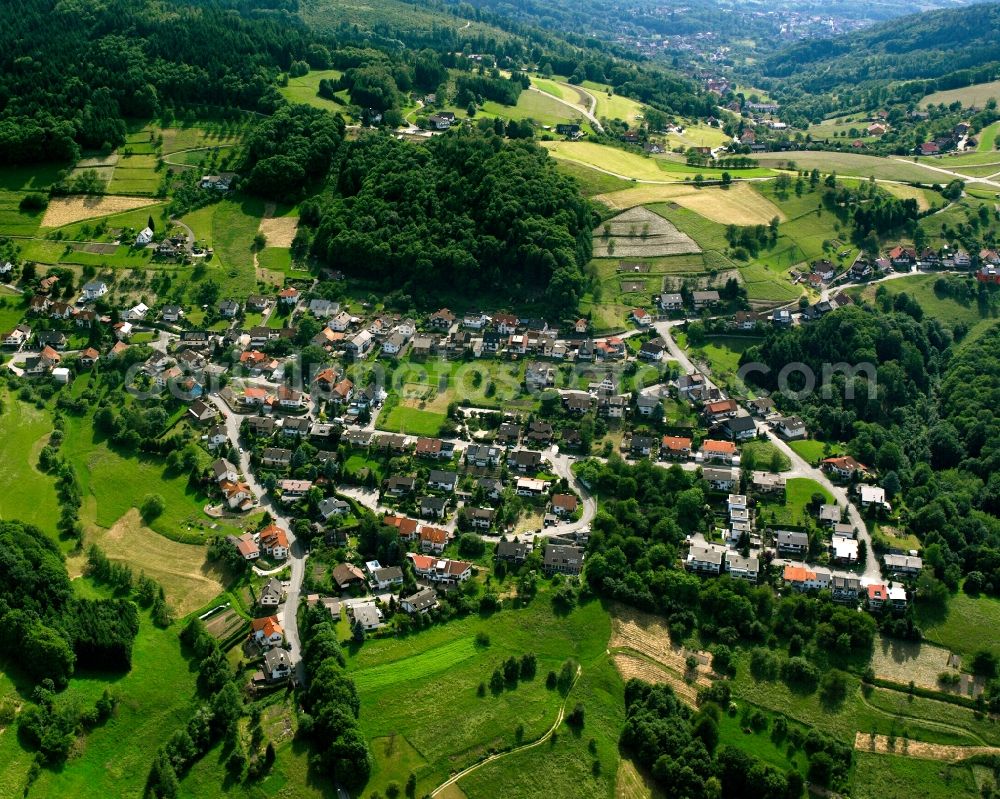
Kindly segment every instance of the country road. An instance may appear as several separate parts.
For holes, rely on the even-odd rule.
[[[247,484],[259,500],[260,509],[268,511],[276,524],[286,529],[289,543],[289,557],[288,564],[291,568],[291,576],[286,588],[286,597],[278,612],[285,637],[290,646],[289,651],[290,659],[295,666],[297,679],[303,685],[305,681],[305,672],[301,657],[301,644],[297,624],[297,611],[305,570],[306,555],[302,544],[294,536],[289,519],[279,508],[270,495],[252,472],[249,452],[244,452],[239,446],[239,433],[241,417],[233,412],[225,402],[215,395],[207,395],[208,400],[220,411],[224,419],[229,440],[239,454],[239,467]]]
[[[584,109],[579,106],[561,98],[543,91],[534,86],[529,86],[529,90],[543,95],[571,109],[585,117],[594,127],[597,132],[604,133],[603,127],[597,118],[591,110]],[[596,108],[596,99],[592,107]]]

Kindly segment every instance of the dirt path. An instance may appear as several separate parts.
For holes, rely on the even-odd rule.
[[[917,721],[923,726],[937,729],[954,734],[964,735],[986,747],[986,742],[977,734],[965,728],[947,723],[907,714],[892,712],[871,704],[862,693],[860,697],[862,702],[869,710],[882,715],[889,719],[893,720],[902,718]],[[866,734],[860,732],[856,735],[863,735],[867,738]]]
[[[980,754],[991,755],[1000,755],[1000,747],[988,746],[962,746],[935,744],[897,738],[891,746],[887,736],[877,735],[873,739],[871,735],[859,732],[855,736],[854,748],[857,750],[939,761],[957,761]]]
[[[539,746],[551,738],[562,722],[565,714],[565,708],[570,695],[582,672],[582,668],[578,667],[574,680],[561,704],[556,718],[552,726],[541,737],[530,743],[519,746],[507,751],[493,755],[457,773],[429,793],[432,798],[437,795],[466,776],[484,766],[499,759]]]

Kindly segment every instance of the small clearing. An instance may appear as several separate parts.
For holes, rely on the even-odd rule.
[[[594,233],[593,252],[595,257],[612,257],[616,255],[631,257],[654,257],[696,253],[700,253],[701,249],[694,240],[667,220],[640,205],[625,211],[602,224]]]
[[[260,232],[266,236],[268,247],[291,247],[298,225],[298,217],[271,217],[262,219],[260,223]]]
[[[858,732],[855,737],[854,748],[858,750],[903,756],[929,760],[958,761],[977,755],[1000,755],[1000,747],[984,746],[965,746],[934,744],[897,738],[891,745],[888,736],[880,735],[872,737],[869,733]]]
[[[76,222],[120,213],[156,204],[160,201],[147,197],[123,196],[86,196],[51,198],[42,221],[41,227],[55,228]]]
[[[137,573],[141,570],[161,584],[166,592],[168,601],[179,615],[184,615],[204,605],[222,592],[223,588],[217,576],[206,563],[204,546],[184,544],[167,539],[143,525],[137,509],[132,508],[109,529],[93,528],[88,536],[88,542],[98,543],[110,559],[126,563]]]
[[[748,183],[736,183],[728,188],[712,187],[698,188],[691,184],[647,185],[599,195],[594,198],[613,208],[626,207],[640,203],[671,201],[712,221],[722,224],[752,225],[757,224],[767,224],[775,217],[784,222],[785,217],[781,209],[756,191]]]

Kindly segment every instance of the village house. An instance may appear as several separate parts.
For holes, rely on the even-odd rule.
[[[806,427],[804,422],[801,418],[794,416],[790,417],[783,417],[772,422],[772,424],[777,433],[787,440],[796,440],[806,437]]]
[[[492,527],[496,513],[492,508],[476,507],[465,506],[462,511],[463,516],[471,527],[481,530],[488,530]]]
[[[349,588],[361,585],[365,582],[365,577],[363,572],[356,566],[350,563],[340,563],[332,570],[332,578],[339,590],[344,591]]]
[[[507,461],[509,467],[523,474],[536,472],[542,465],[543,460],[540,452],[533,450],[525,450],[521,449],[509,453]]]
[[[418,534],[421,551],[439,554],[443,552],[447,545],[450,536],[447,530],[427,525],[421,525]]]
[[[752,584],[756,584],[759,577],[760,567],[759,558],[755,556],[751,555],[745,557],[738,553],[730,551],[726,553],[726,558],[725,569],[731,578],[743,580]]]
[[[415,487],[415,479],[410,476],[402,476],[394,475],[387,479],[384,484],[384,493],[393,496],[402,496],[412,492]]]
[[[447,308],[442,308],[430,316],[429,323],[433,329],[448,331],[454,323],[456,318],[454,314]]]
[[[652,453],[656,444],[655,439],[649,436],[637,435],[633,435],[631,439],[629,450],[632,457],[649,457]]]
[[[320,514],[326,521],[335,516],[342,516],[350,513],[351,507],[347,501],[334,497],[328,497],[320,501],[317,506]]]
[[[824,459],[821,463],[822,470],[831,474],[841,479],[849,480],[857,476],[863,476],[868,474],[868,468],[850,456],[838,456]]]
[[[720,300],[719,292],[715,290],[707,290],[703,291],[696,291],[692,292],[692,298],[694,309],[699,310],[718,304]]]
[[[868,508],[872,507],[877,508],[881,508],[887,506],[884,489],[877,486],[863,484],[858,487],[859,493],[859,497],[862,507]]]
[[[733,467],[727,468],[715,468],[710,467],[702,469],[702,477],[709,484],[712,489],[720,491],[729,491],[736,485],[739,479],[739,470]]]
[[[923,563],[921,558],[915,555],[891,554],[884,555],[883,561],[886,573],[892,575],[916,576],[920,573],[923,567]]]
[[[271,577],[261,589],[259,597],[259,604],[263,607],[277,607],[283,599],[284,595],[284,590],[281,582],[275,578]]]
[[[696,372],[689,375],[680,375],[678,379],[678,393],[681,399],[685,399],[691,401],[697,399],[701,399],[706,387],[705,377],[700,373]]]
[[[662,458],[671,459],[688,459],[691,455],[692,439],[687,437],[667,436],[663,436],[661,442],[660,453]]]
[[[753,471],[751,477],[751,485],[753,490],[760,493],[771,493],[784,492],[786,485],[786,479],[783,475],[762,471]]]
[[[264,674],[267,681],[271,683],[278,682],[287,678],[292,674],[293,668],[290,655],[287,651],[281,648],[272,648],[264,654],[263,663]]]
[[[861,591],[861,583],[859,578],[853,577],[833,576],[831,580],[831,589],[832,597],[835,602],[850,603],[857,603],[859,595]]]
[[[562,517],[572,516],[576,511],[578,507],[578,500],[573,494],[554,494],[551,499],[551,504],[552,512],[556,515]]]
[[[712,574],[717,575],[721,573],[725,552],[723,547],[710,544],[692,543],[685,561],[685,566],[688,570],[706,574]]]
[[[224,481],[236,482],[239,474],[237,467],[225,458],[221,458],[213,462],[212,467],[212,472],[216,483],[220,483]]]
[[[466,448],[465,455],[465,460],[468,465],[482,468],[495,467],[499,465],[503,456],[503,450],[498,447],[485,444],[479,445],[475,444],[471,444]]]
[[[859,555],[859,542],[853,536],[849,537],[834,534],[831,539],[831,559],[835,562],[851,565],[857,562]]]
[[[224,299],[218,303],[218,311],[220,316],[227,319],[235,318],[240,310],[240,304],[236,301],[232,299]]]
[[[784,555],[803,556],[808,552],[809,544],[808,536],[803,532],[779,530],[774,533],[774,537],[775,545],[779,553]]]
[[[87,282],[82,288],[82,296],[85,301],[93,301],[107,294],[109,289],[106,283],[100,280]]]
[[[495,561],[502,561],[519,565],[523,563],[531,551],[531,547],[528,543],[516,540],[511,541],[501,540],[496,546],[494,557]]]
[[[279,481],[277,486],[281,494],[281,501],[285,504],[290,504],[303,499],[313,486],[313,482],[309,480],[293,479],[285,479]]]
[[[641,360],[653,363],[662,361],[666,353],[665,341],[658,337],[642,344],[639,351],[638,356]]]
[[[373,600],[365,602],[358,602],[347,605],[347,613],[349,618],[353,624],[358,624],[365,632],[370,632],[378,629],[382,624],[383,615]]]
[[[420,515],[426,518],[439,519],[444,519],[447,512],[447,500],[442,497],[431,497],[429,496],[420,498]]]
[[[262,529],[259,535],[260,546],[265,553],[275,560],[284,560],[288,557],[289,551],[289,543],[286,530],[275,524],[272,524]]]
[[[831,576],[829,572],[821,568],[813,569],[789,564],[784,567],[783,578],[785,584],[798,591],[822,590],[829,587]]]
[[[726,399],[708,403],[702,408],[702,413],[708,423],[713,424],[720,422],[728,418],[736,416],[738,412],[738,406],[734,399]]]
[[[727,437],[735,441],[745,441],[753,439],[757,436],[757,430],[756,425],[752,417],[744,415],[733,417],[726,419],[723,425],[723,430]]]
[[[582,571],[585,554],[584,548],[571,545],[561,545],[547,542],[543,555],[543,570],[546,575],[550,575],[556,573],[572,575],[579,575]]]
[[[455,472],[449,471],[432,469],[429,474],[427,484],[428,489],[453,492],[457,484],[458,476]]]
[[[276,616],[270,616],[251,620],[251,637],[260,645],[269,647],[274,646],[278,646],[283,642],[284,638],[283,630]]]
[[[472,574],[472,563],[447,559],[438,559],[431,556],[415,553],[407,553],[407,557],[411,560],[417,578],[443,584],[455,584],[466,581]]]
[[[543,495],[548,488],[549,483],[545,481],[526,477],[521,477],[516,480],[515,493],[519,496],[525,496],[530,497]]]
[[[252,534],[247,533],[239,537],[228,536],[227,541],[233,546],[243,559],[248,561],[258,559],[260,555],[260,550]]]
[[[710,439],[706,439],[701,443],[700,453],[705,461],[716,461],[724,463],[733,463],[737,455],[737,448],[734,442]]]
[[[409,596],[401,598],[400,603],[401,608],[407,613],[411,615],[419,613],[424,614],[428,612],[437,606],[437,595],[433,588],[423,588]]]
[[[370,561],[366,563],[366,569],[369,574],[369,584],[373,590],[384,590],[392,588],[403,584],[403,574],[401,568],[397,566],[386,567],[382,567],[378,561]]]
[[[285,468],[290,465],[293,452],[286,448],[265,448],[262,453],[261,458],[261,462],[263,466],[273,468]]]

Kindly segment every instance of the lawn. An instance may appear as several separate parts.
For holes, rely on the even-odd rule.
[[[610,619],[598,602],[590,602],[561,617],[554,616],[548,595],[542,592],[527,608],[502,611],[488,618],[472,616],[402,638],[370,640],[348,658],[348,667],[356,682],[361,700],[361,725],[372,745],[376,768],[364,794],[383,790],[390,780],[403,784],[412,770],[418,778],[417,796],[430,791],[452,772],[472,763],[490,748],[514,745],[516,726],[523,725],[524,741],[539,737],[552,723],[563,697],[545,687],[545,675],[571,657],[582,663],[584,674],[607,666],[605,649],[610,636]],[[538,658],[538,676],[494,695],[477,696],[477,688],[507,656],[518,656],[531,650]],[[448,724],[429,723],[439,708],[448,708]],[[576,762],[578,779],[590,773],[589,759]],[[473,643],[478,632],[488,633],[491,645],[483,647]],[[399,701],[403,685],[415,688],[407,693],[407,701]],[[613,774],[616,763],[606,762],[607,772]],[[611,681],[612,692],[620,691],[620,682]],[[427,689],[415,689],[422,682]],[[606,756],[613,757],[613,746]]]
[[[1000,653],[996,632],[1000,627],[1000,600],[984,596],[973,598],[960,591],[949,599],[946,612],[941,613],[921,603],[916,604],[920,625],[926,639],[946,647],[957,653],[968,656],[991,641],[995,652]]]
[[[742,448],[744,462],[749,458],[754,461],[756,469],[769,470],[774,462],[778,467],[777,471],[788,471],[791,467],[790,459],[771,442],[762,439],[746,442]],[[776,453],[779,457],[775,462]]]
[[[221,284],[223,295],[243,299],[257,289],[252,250],[254,237],[257,233],[264,210],[263,202],[253,198],[238,197],[207,206],[184,216],[182,220],[192,228],[198,240],[214,249],[214,258],[207,265],[213,279]]]
[[[0,295],[0,331],[5,332],[12,330],[21,321],[24,316],[26,309],[24,305],[24,299],[22,295],[10,295],[5,292]],[[6,352],[0,359],[6,361]]]
[[[775,499],[767,499],[760,501],[758,509],[758,517],[770,524],[778,524],[803,525],[810,514],[807,509],[814,493],[823,494],[825,502],[832,502],[832,497],[828,491],[815,481],[809,478],[789,478],[786,482],[786,496],[784,504]],[[768,459],[763,459],[758,462],[762,467],[768,464]]]
[[[395,405],[387,414],[379,416],[377,427],[383,430],[405,433],[410,435],[437,436],[440,432],[441,425],[446,421],[446,414],[423,410],[402,405]]]
[[[51,421],[47,413],[19,400],[6,392],[2,396],[3,410],[0,420],[0,485],[4,486],[0,494],[0,517],[8,519],[15,518],[35,525],[55,537],[59,511],[53,478],[37,470],[38,455],[45,444],[52,429]]]
[[[806,439],[788,442],[789,447],[801,457],[809,463],[816,466],[820,460],[826,457],[831,457],[841,453],[843,448],[838,444],[825,442],[813,439]],[[829,454],[827,454],[827,448],[829,448]]]

